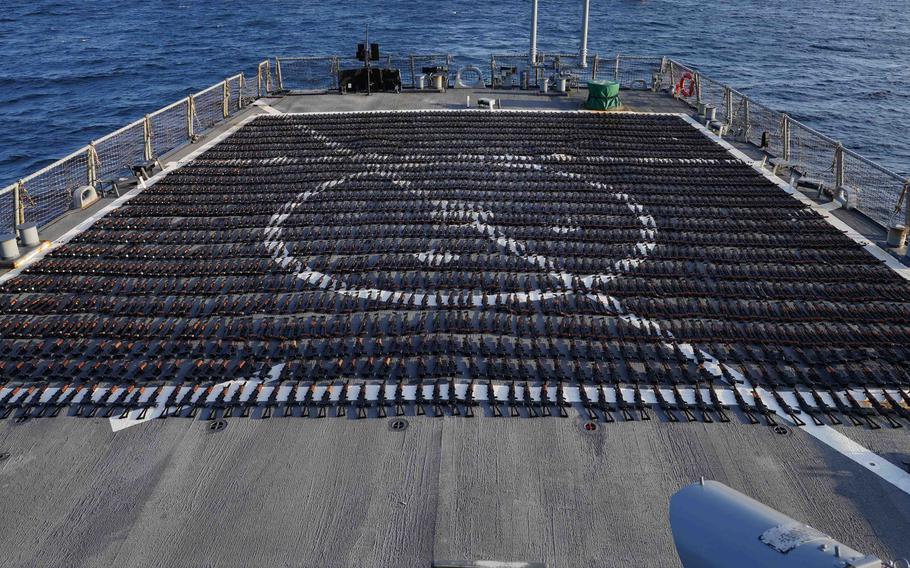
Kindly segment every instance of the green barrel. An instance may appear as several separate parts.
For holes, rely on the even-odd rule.
[[[592,110],[606,110],[621,107],[621,102],[619,96],[620,86],[618,82],[602,80],[604,81],[590,81],[587,83],[588,87],[588,98],[585,104],[585,108]]]

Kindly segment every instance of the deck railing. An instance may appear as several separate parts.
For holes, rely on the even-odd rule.
[[[521,71],[527,71],[528,87],[537,88],[545,73],[555,69],[573,73],[580,83],[591,78],[617,80],[623,89],[662,90],[694,107],[701,103],[717,107],[717,119],[725,125],[726,135],[761,148],[769,154],[783,158],[804,175],[820,180],[828,194],[842,199],[884,227],[910,222],[910,180],[844,147],[839,142],[782,113],[760,104],[741,92],[708,77],[695,68],[666,57],[617,55],[609,58],[592,54],[584,67],[575,54],[540,54],[533,66],[524,54],[491,55],[488,75],[483,71],[485,82],[493,87],[520,87]],[[255,81],[247,81],[242,73],[161,109],[87,145],[73,153],[0,190],[0,233],[11,232],[16,224],[33,221],[42,227],[69,210],[74,189],[116,177],[136,163],[159,157],[195,140],[197,136],[246,106],[252,100],[282,91],[336,89],[338,69],[361,64],[350,58],[329,56],[321,57],[278,57],[258,63]],[[455,74],[455,58],[447,54],[413,54],[404,56],[386,55],[375,65],[401,68],[403,85],[414,88],[422,67],[440,65],[450,67],[450,80]],[[508,85],[501,84],[502,68],[515,68],[517,72]]]
[[[27,222],[36,222],[40,227],[54,221],[70,209],[74,190],[84,186],[94,186],[104,181],[113,179],[129,171],[132,166],[147,160],[156,159],[188,143],[195,141],[198,136],[237,112],[258,96],[265,94],[272,88],[268,62],[264,61],[257,68],[257,83],[248,84],[243,73],[232,76],[204,90],[173,103],[90,143],[64,158],[44,167],[13,184],[0,190],[0,233],[13,232],[15,225]]]
[[[660,70],[662,87],[694,108],[700,103],[715,106],[718,120],[725,124],[729,135],[739,140],[763,148],[770,154],[787,161],[802,175],[821,181],[825,193],[844,202],[886,228],[899,224],[910,224],[910,180],[846,148],[838,141],[782,113],[758,103],[739,91],[712,79],[692,67],[671,59],[665,59]]]

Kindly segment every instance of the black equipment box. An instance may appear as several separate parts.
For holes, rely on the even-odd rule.
[[[339,70],[339,85],[341,92],[351,93],[356,92],[399,92],[401,88],[401,74],[399,69],[357,68]]]

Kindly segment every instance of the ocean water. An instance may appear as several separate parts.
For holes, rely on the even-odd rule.
[[[88,0],[74,1],[6,0],[0,18],[0,185],[14,180],[147,113],[242,70],[252,73],[258,61],[276,55],[351,54],[367,23],[373,40],[392,53],[447,52],[457,55],[459,63],[487,60],[490,53],[527,51],[530,0],[471,1],[377,0],[316,1]],[[904,175],[910,171],[910,13],[906,0],[868,0],[860,3],[837,0],[736,0],[714,3],[697,0],[593,0],[591,8],[589,51],[611,56],[616,53],[673,56],[814,127]],[[582,0],[541,0],[539,50],[571,52],[577,51]]]

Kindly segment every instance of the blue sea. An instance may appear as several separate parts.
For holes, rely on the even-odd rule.
[[[7,0],[0,13],[0,185],[12,181],[149,112],[242,70],[252,73],[258,60],[277,55],[351,54],[367,23],[373,39],[393,53],[450,52],[460,63],[488,61],[489,53],[527,51],[531,0],[467,1],[386,0],[304,1],[83,0],[77,1]],[[591,8],[590,51],[605,55],[668,55],[700,67],[703,71],[814,127],[902,174],[910,171],[910,15],[907,0],[869,0],[861,2],[834,0],[736,0],[716,3],[699,0],[593,0]],[[544,51],[576,52],[578,45],[582,0],[540,0],[539,48]]]

